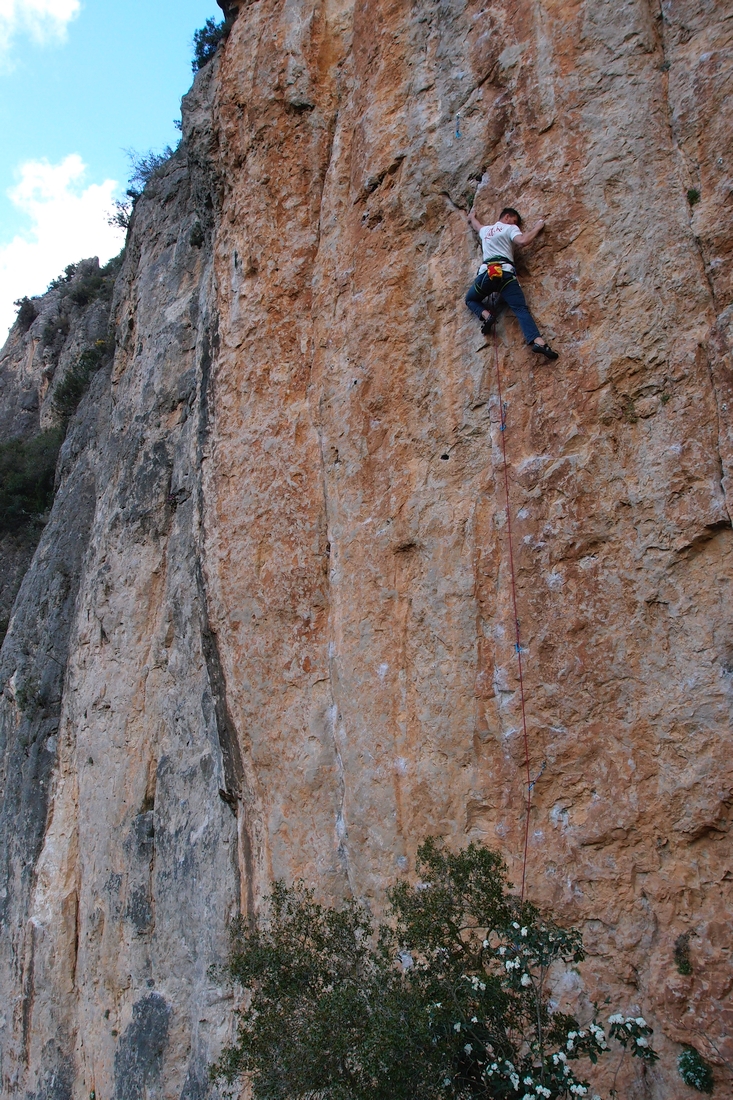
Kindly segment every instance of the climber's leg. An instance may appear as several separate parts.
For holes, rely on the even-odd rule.
[[[492,316],[491,310],[486,307],[485,300],[491,291],[490,280],[484,275],[477,277],[466,295],[465,300],[467,306],[480,320],[485,321]]]
[[[544,343],[541,337],[537,326],[527,305],[524,294],[517,280],[513,279],[502,288],[501,297],[516,316],[527,344],[531,344],[535,341]]]

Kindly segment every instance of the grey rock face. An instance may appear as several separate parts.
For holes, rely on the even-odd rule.
[[[189,102],[189,148],[176,154],[140,199],[113,307],[117,344],[114,364],[97,373],[70,426],[59,460],[58,489],[50,517],[19,594],[0,661],[0,746],[2,750],[0,987],[8,994],[0,1034],[2,1093],[58,1100],[90,1092],[129,1100],[161,1094],[199,1096],[208,1093],[207,1065],[227,1025],[227,1003],[206,972],[224,950],[227,918],[239,909],[237,822],[228,801],[237,780],[230,735],[218,733],[223,687],[207,617],[200,562],[200,464],[207,437],[208,386],[216,326],[207,242],[213,215],[208,94],[212,78],[203,73]],[[15,336],[4,362],[8,407],[5,424],[30,435],[44,419],[49,399],[36,329],[59,311],[54,293],[44,300],[26,342],[33,381],[20,394]],[[54,368],[106,329],[106,315],[88,310]],[[38,394],[32,418],[22,416],[29,391]]]
[[[16,322],[0,355],[0,444],[15,440],[28,441],[40,432],[58,426],[59,415],[55,408],[55,396],[84,353],[103,345],[110,350],[101,355],[101,361],[111,358],[113,340],[109,332],[110,299],[115,275],[102,278],[98,261],[94,258],[75,265],[45,295],[32,300],[35,317],[28,327]],[[41,535],[43,521],[37,520],[16,531],[0,531],[0,623],[4,632],[23,577],[29,566]]]

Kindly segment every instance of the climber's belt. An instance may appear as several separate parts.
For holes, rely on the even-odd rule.
[[[475,293],[485,298],[492,293],[500,293],[507,284],[515,279],[516,275],[513,265],[497,257],[484,260],[477,274],[474,286]]]
[[[514,266],[501,257],[489,257],[484,259],[478,274],[481,275],[487,274],[489,278],[512,278],[516,276]],[[481,268],[487,269],[483,272]]]

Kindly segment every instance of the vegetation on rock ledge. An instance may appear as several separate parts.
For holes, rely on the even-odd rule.
[[[64,423],[68,421],[77,408],[90,383],[93,374],[100,368],[111,349],[107,340],[97,340],[94,345],[84,350],[75,363],[68,371],[52,397],[52,403],[56,413]]]
[[[499,855],[474,843],[459,854],[446,853],[430,839],[419,849],[417,870],[423,880],[413,889],[403,882],[388,891],[390,920],[376,929],[365,909],[352,900],[338,910],[319,905],[305,885],[274,884],[267,917],[251,927],[241,921],[234,926],[226,975],[248,994],[238,1014],[238,1037],[212,1069],[212,1077],[230,1082],[249,1077],[254,1100],[284,1100],[291,1096],[317,1096],[322,1100],[465,1100],[495,1097],[531,1100],[586,1096],[590,1087],[585,1075],[614,1042],[649,1064],[657,1058],[649,1044],[650,1029],[642,1017],[610,1016],[607,1030],[595,1016],[585,1024],[551,1006],[547,979],[584,958],[580,932],[564,928],[509,892],[505,864]]]
[[[44,432],[28,440],[15,439],[0,445],[0,532],[16,533],[31,523],[49,508],[53,499],[56,461],[63,437],[63,430],[59,428]]]

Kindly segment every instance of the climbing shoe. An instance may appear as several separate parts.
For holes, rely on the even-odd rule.
[[[494,326],[496,322],[496,317],[491,316],[482,322],[481,329],[481,333],[485,336],[490,335],[493,331]]]
[[[532,341],[531,348],[532,351],[543,355],[549,360],[557,360],[559,357],[557,352],[556,352],[547,344],[540,345]]]

